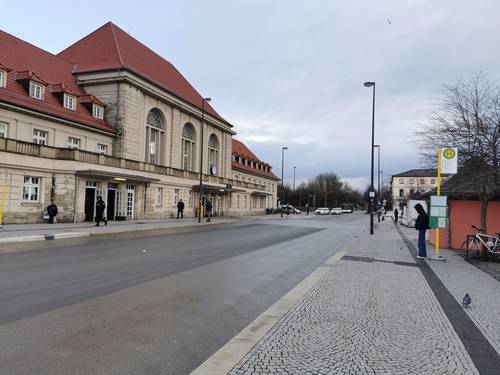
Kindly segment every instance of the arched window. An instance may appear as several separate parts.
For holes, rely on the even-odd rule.
[[[208,141],[208,162],[209,160],[208,166],[208,170],[209,174],[213,174],[209,172],[212,171],[210,170],[215,171],[214,175],[218,173],[218,160],[219,146],[219,142],[217,137],[215,134],[211,134]]]
[[[148,113],[146,121],[146,156],[145,161],[154,164],[163,164],[165,157],[165,123],[163,114],[159,109],[153,108]]]
[[[195,130],[192,124],[188,123],[184,125],[182,133],[182,168],[186,170],[193,171],[195,170],[195,147],[196,135]]]

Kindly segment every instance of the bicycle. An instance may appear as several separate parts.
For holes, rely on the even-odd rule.
[[[466,240],[462,243],[461,248],[462,253],[465,258],[470,259],[482,254],[485,248],[487,250],[486,254],[490,253],[493,258],[500,257],[500,233],[496,233],[495,236],[486,234],[486,232],[483,228],[479,228],[474,225],[470,226],[477,231],[474,235],[468,235]]]

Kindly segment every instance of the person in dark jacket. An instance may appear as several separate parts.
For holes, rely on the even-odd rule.
[[[106,227],[107,223],[107,219],[104,216],[105,209],[106,207],[104,202],[102,199],[102,197],[98,197],[96,205],[96,225],[94,226],[100,226],[100,221],[104,221]]]
[[[177,210],[178,208],[177,215],[177,219],[179,219],[179,216],[182,220],[183,216],[183,211],[185,206],[183,201],[182,203],[182,199],[180,199],[177,205]]]
[[[394,220],[397,224],[398,219],[398,215],[399,213],[397,208],[395,208],[394,213]]]
[[[56,205],[52,202],[48,207],[47,205],[47,213],[49,217],[48,222],[49,224],[53,224],[54,223],[54,219],[58,213],[58,209]]]
[[[429,219],[427,214],[421,204],[416,204],[414,207],[417,212],[418,212],[418,216],[415,223],[415,229],[418,230],[418,245],[419,253],[417,258],[422,259],[427,257],[426,248],[426,238],[425,240],[426,231],[429,227]]]
[[[212,205],[211,201],[207,199],[205,206],[207,219],[207,222],[209,222],[211,221],[211,217]]]

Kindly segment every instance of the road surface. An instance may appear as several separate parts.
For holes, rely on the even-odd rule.
[[[176,234],[136,233],[71,240],[46,241],[41,243],[17,246],[24,251],[0,254],[0,369],[7,374],[187,374],[195,368],[322,263],[353,240],[367,221],[366,215],[356,213],[351,215],[247,221]]]

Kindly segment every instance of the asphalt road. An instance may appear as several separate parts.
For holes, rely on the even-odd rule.
[[[366,223],[366,216],[361,214],[279,220],[252,221],[175,234],[142,233],[34,244],[31,250],[0,255],[0,374],[23,374],[186,374],[195,368],[333,254],[352,241]]]

